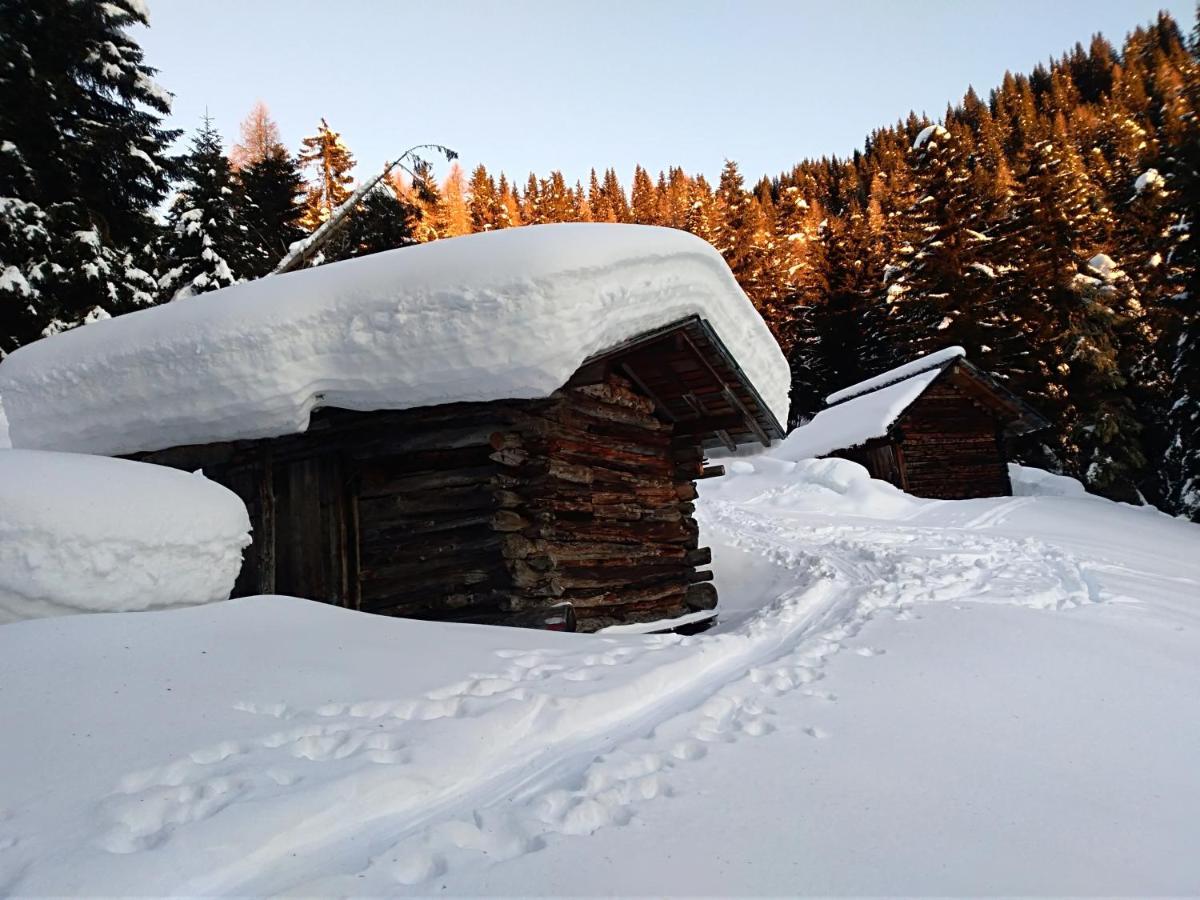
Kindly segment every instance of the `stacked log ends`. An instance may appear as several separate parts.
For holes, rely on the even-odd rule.
[[[523,524],[507,534],[503,553],[511,568],[513,589],[507,605],[515,612],[543,607],[550,601],[571,603],[579,630],[591,631],[609,625],[673,618],[693,610],[714,608],[717,600],[710,573],[696,570],[712,561],[710,551],[698,547],[698,528],[693,517],[696,479],[716,474],[704,468],[703,451],[694,437],[676,438],[672,426],[654,416],[654,402],[636,392],[629,382],[612,375],[605,382],[561,389],[550,400],[518,417],[510,431],[491,435],[492,458],[501,468],[509,515]]]

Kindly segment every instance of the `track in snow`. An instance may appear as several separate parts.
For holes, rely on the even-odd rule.
[[[827,703],[837,699],[815,688],[823,662],[882,608],[906,612],[915,603],[963,600],[1060,608],[1099,599],[1084,564],[1050,544],[981,533],[1013,510],[1010,500],[956,530],[886,522],[874,527],[818,522],[750,504],[715,501],[701,507],[702,520],[712,542],[752,553],[777,571],[776,593],[733,631],[688,638],[669,636],[592,638],[582,650],[497,651],[495,667],[419,697],[388,700],[352,698],[307,710],[276,703],[244,703],[238,708],[264,722],[257,740],[213,744],[162,766],[126,775],[103,805],[110,826],[94,840],[109,853],[145,852],[199,828],[219,833],[219,813],[236,804],[257,803],[274,825],[247,839],[237,858],[178,884],[178,893],[323,893],[423,883],[452,866],[506,859],[536,850],[548,834],[577,835],[628,822],[639,805],[671,792],[671,770],[705,754],[707,744],[769,733],[771,699],[798,688]],[[807,731],[814,740],[827,736],[815,726]]]

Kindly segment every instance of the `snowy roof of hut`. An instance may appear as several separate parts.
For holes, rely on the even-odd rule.
[[[836,451],[860,446],[872,440],[887,437],[897,421],[934,381],[951,369],[960,376],[959,382],[970,390],[972,398],[989,406],[1013,433],[1024,433],[1045,427],[1045,421],[1006,388],[967,361],[962,346],[942,349],[831,394],[826,399],[827,405],[808,422],[794,430],[785,441],[786,455],[795,459],[825,456]]]
[[[23,347],[0,363],[0,381],[14,446],[118,454],[182,445],[277,436],[306,430],[312,410],[326,406],[362,411],[545,396],[560,388],[585,363],[615,350],[650,352],[639,341],[687,326],[674,343],[700,358],[753,435],[779,436],[778,423],[787,414],[789,370],[781,350],[717,251],[698,237],[673,229],[614,224],[568,224],[513,229],[440,241],[249,282],[81,327]]]

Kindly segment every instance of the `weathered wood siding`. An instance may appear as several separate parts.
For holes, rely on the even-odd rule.
[[[1008,495],[1012,492],[1000,430],[1001,424],[994,415],[977,404],[948,380],[938,379],[899,418],[895,432],[899,436],[906,489],[915,496],[943,499],[961,499]]]
[[[255,532],[234,594],[288,593],[383,614],[468,621],[537,624],[545,611],[569,601],[583,631],[616,623],[654,620],[716,605],[708,550],[698,547],[694,512],[695,480],[719,471],[705,468],[698,435],[681,435],[654,414],[655,404],[625,380],[612,374],[602,383],[567,387],[542,400],[445,405],[412,410],[359,413],[330,409],[316,412],[307,433],[273,439],[176,448],[139,455],[143,460],[188,469],[203,468],[207,476],[233,489],[247,504]]]

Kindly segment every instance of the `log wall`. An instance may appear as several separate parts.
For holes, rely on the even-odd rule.
[[[719,467],[705,467],[698,435],[684,436],[654,415],[655,404],[625,380],[612,374],[600,383],[569,386],[542,400],[447,405],[413,410],[363,413],[319,410],[306,433],[265,440],[177,448],[139,455],[142,460],[188,469],[198,469],[237,492],[247,504],[255,531],[234,595],[288,593],[382,614],[448,620],[544,625],[569,606],[580,630],[673,617],[717,604],[707,549],[698,547],[698,529],[693,517],[696,479],[720,473]]]
[[[1000,424],[995,416],[973,401],[947,380],[938,380],[932,384],[898,421],[899,447],[907,490],[916,496],[943,499],[961,499],[1011,495],[1012,491],[1008,474]]]

